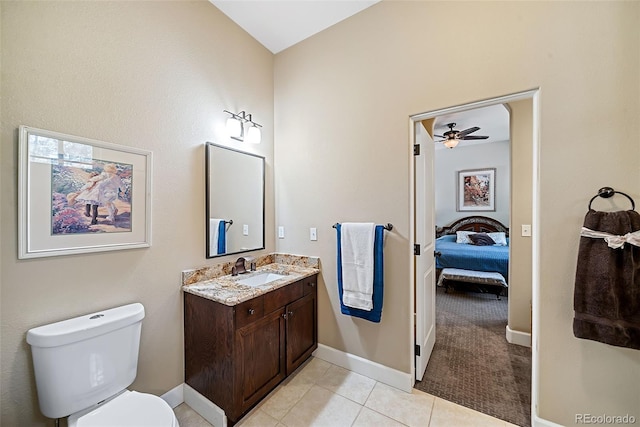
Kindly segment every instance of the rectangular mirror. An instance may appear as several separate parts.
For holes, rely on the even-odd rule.
[[[206,257],[209,258],[263,249],[265,245],[264,219],[265,205],[265,162],[264,157],[207,142],[206,147],[205,163],[206,169]]]

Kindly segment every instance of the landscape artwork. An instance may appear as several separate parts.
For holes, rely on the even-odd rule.
[[[489,169],[458,171],[458,198],[457,211],[495,211],[495,168],[487,168]]]
[[[133,168],[132,164],[104,161],[93,159],[89,165],[82,163],[64,162],[60,164],[53,164],[51,168],[51,235],[94,233],[131,232],[131,217]]]

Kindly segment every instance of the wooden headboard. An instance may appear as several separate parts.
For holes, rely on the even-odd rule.
[[[457,220],[448,226],[442,227],[436,227],[436,237],[440,237],[449,234],[456,234],[457,231],[464,231],[483,232],[487,233],[492,232],[505,232],[506,236],[509,237],[509,229],[503,224],[495,219],[483,216],[469,216]]]

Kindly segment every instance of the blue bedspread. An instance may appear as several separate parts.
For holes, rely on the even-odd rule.
[[[436,257],[436,268],[456,268],[470,270],[494,272],[499,272],[508,280],[509,246],[479,246],[467,244],[460,244],[455,242],[457,236],[453,235],[447,235],[436,239],[436,251],[442,254]]]

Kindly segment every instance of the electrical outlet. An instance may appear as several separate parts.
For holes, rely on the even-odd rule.
[[[278,229],[278,238],[283,239],[285,236],[285,231],[283,226],[279,226]]]
[[[310,240],[313,241],[317,241],[317,228],[313,227],[311,228],[310,229]]]
[[[521,225],[521,236],[525,237],[529,237],[532,236],[532,232],[531,225]]]
[[[244,224],[243,227],[243,235],[248,236],[249,234],[249,226],[248,224]]]

